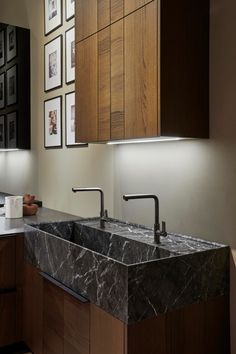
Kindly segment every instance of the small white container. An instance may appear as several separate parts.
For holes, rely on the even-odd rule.
[[[13,218],[22,218],[23,216],[23,196],[8,196],[10,197],[5,197],[5,217],[10,219]]]

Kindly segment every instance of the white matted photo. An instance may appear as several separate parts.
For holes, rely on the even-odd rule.
[[[17,146],[17,114],[16,112],[12,112],[12,113],[7,114],[7,148],[16,148]]]
[[[44,146],[45,148],[49,148],[62,147],[62,96],[58,96],[58,97],[44,101]]]
[[[75,27],[72,27],[72,28],[66,31],[65,43],[66,47],[66,83],[68,84],[74,82],[75,78]]]
[[[68,21],[72,18],[74,17],[75,13],[75,0],[66,0],[66,21]]]
[[[1,116],[0,117],[0,149],[6,148],[5,147],[5,116],[3,115]]]
[[[80,143],[76,143],[75,140],[75,91],[68,93],[65,96],[65,118],[66,138],[66,145],[67,147],[74,146],[80,146],[80,147],[84,146],[88,146],[88,144]]]
[[[3,109],[5,106],[5,73],[1,73],[3,74],[0,74],[0,109]]]
[[[7,70],[7,106],[9,106],[17,103],[17,67],[15,64],[14,66]]]
[[[44,15],[45,31],[45,35],[47,35],[62,25],[62,0],[44,0]]]
[[[7,36],[6,40],[7,44],[7,62],[11,61],[12,59],[16,57],[17,53],[17,45],[16,32],[16,28],[17,27],[8,25],[7,28]]]
[[[4,64],[5,66],[5,34],[4,36],[5,32],[6,31],[2,30],[0,32],[0,66],[1,68]]]
[[[46,44],[45,45],[44,51],[45,59],[45,91],[49,91],[62,86],[62,35],[60,35],[54,39]]]

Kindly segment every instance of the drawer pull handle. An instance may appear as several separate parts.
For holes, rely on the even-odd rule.
[[[60,282],[53,278],[47,274],[43,272],[38,273],[45,279],[52,283],[53,284],[57,286],[63,290],[67,293],[72,296],[78,300],[83,303],[87,303],[90,301],[83,296],[77,293]]]

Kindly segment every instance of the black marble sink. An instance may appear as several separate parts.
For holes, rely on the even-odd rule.
[[[66,222],[46,223],[25,226],[25,241],[26,257],[43,271],[73,290],[79,293],[111,314],[126,323],[131,323],[163,313],[191,303],[207,300],[208,298],[226,294],[229,286],[229,248],[223,245],[192,238],[187,236],[170,234],[165,238],[161,238],[161,245],[156,245],[153,241],[153,231],[142,226],[130,224],[111,219],[105,224],[105,229],[100,228],[99,220],[94,218]]]
[[[166,258],[175,255],[176,253],[161,248],[155,245],[145,243],[123,236],[119,235],[119,233],[123,233],[129,231],[126,223],[118,223],[112,220],[107,222],[104,229],[100,229],[100,225],[97,219],[88,220],[89,222],[53,223],[49,224],[47,223],[38,225],[37,228],[42,231],[47,232],[82,247],[127,265],[140,263]]]

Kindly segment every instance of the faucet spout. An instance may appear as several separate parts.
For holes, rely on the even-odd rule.
[[[97,187],[82,187],[78,188],[72,188],[72,190],[74,193],[79,192],[83,192],[96,191],[100,193],[100,227],[103,228],[105,227],[105,223],[107,216],[107,212],[104,207],[104,193],[102,189]]]
[[[134,199],[152,199],[154,200],[155,212],[155,216],[154,214],[155,219],[154,228],[154,242],[158,244],[160,243],[160,236],[166,236],[167,234],[165,230],[165,224],[166,223],[162,222],[163,229],[162,231],[160,230],[159,211],[159,200],[157,196],[152,194],[130,194],[128,195],[123,195],[123,199],[126,201]]]

